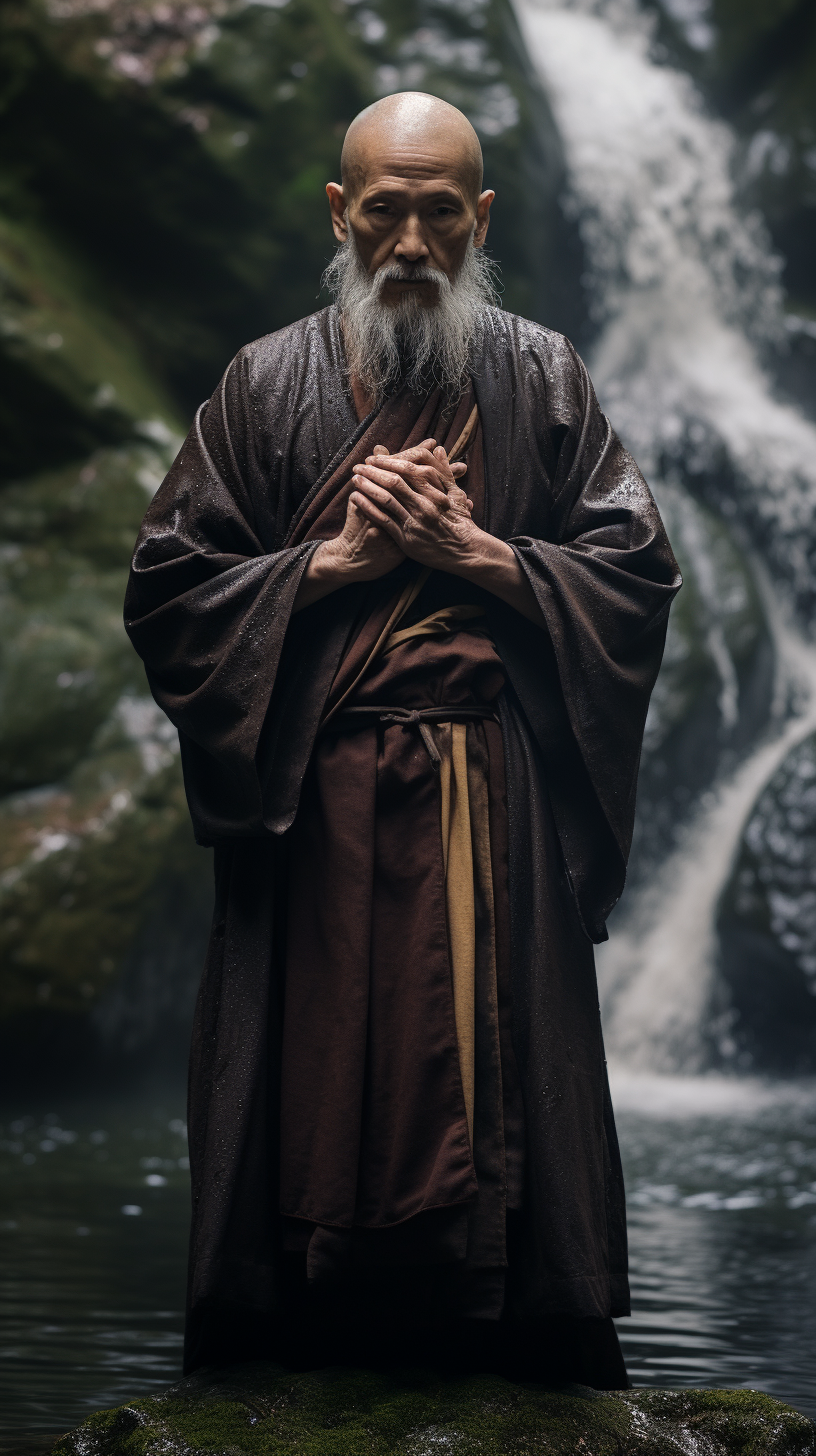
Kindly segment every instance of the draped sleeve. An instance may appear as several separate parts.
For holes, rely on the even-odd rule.
[[[525,626],[499,632],[517,693],[543,755],[547,785],[572,886],[586,930],[594,940],[605,938],[605,919],[621,894],[632,836],[641,746],[649,700],[662,659],[670,604],[682,581],[657,508],[646,481],[600,409],[585,366],[568,340],[532,325],[514,339],[514,427],[528,445],[521,471],[510,466],[509,494],[521,496],[527,507],[514,503],[511,516],[529,521],[533,531],[501,530],[518,557],[542,611],[547,633]],[[487,487],[497,493],[503,484],[494,477]]]
[[[204,844],[228,836],[264,835],[285,829],[294,817],[298,789],[319,717],[322,678],[332,679],[333,630],[316,634],[325,650],[323,668],[313,659],[305,693],[295,639],[315,623],[315,608],[291,617],[300,580],[317,542],[274,550],[278,505],[262,457],[266,444],[259,436],[248,358],[243,350],[229,367],[214,397],[202,406],[174,464],[147,511],[135,549],[125,603],[125,625],[135,649],[144,660],[153,697],[179,730],[188,799],[197,838]]]

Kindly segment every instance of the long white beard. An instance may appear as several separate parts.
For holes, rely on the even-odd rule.
[[[481,251],[469,246],[463,264],[453,281],[439,270],[422,265],[394,263],[381,267],[373,277],[367,273],[350,232],[347,241],[340,245],[322,280],[334,295],[341,316],[348,367],[377,406],[400,383],[419,396],[435,385],[440,386],[451,404],[459,398],[467,385],[472,346],[486,308],[499,302],[493,280],[495,266]],[[393,307],[382,302],[381,294],[386,281],[402,278],[426,281],[436,284],[436,302],[430,306],[410,291]]]

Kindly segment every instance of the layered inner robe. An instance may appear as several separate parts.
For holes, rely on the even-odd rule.
[[[503,1310],[507,1212],[522,1200],[523,1118],[510,1029],[506,794],[497,701],[506,677],[488,630],[480,593],[461,580],[408,563],[393,573],[381,606],[357,624],[329,695],[292,833],[283,1033],[281,1113],[281,1204],[286,1248],[306,1251],[310,1280],[328,1285],[363,1267],[435,1266],[436,1291],[451,1312],[498,1317]],[[480,431],[470,392],[449,422],[435,427],[451,453],[468,461],[468,489],[480,524],[483,496]],[[458,1264],[455,1288],[445,1286],[438,1265]]]

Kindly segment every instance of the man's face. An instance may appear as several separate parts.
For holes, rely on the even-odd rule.
[[[373,141],[360,150],[351,180],[344,189],[330,183],[327,187],[335,236],[344,242],[350,226],[362,264],[372,277],[384,266],[398,264],[403,277],[385,281],[380,298],[385,305],[396,306],[407,293],[418,294],[423,305],[433,308],[439,295],[435,283],[411,278],[416,267],[437,269],[454,281],[470,245],[481,246],[486,235],[493,192],[487,191],[475,197],[471,173],[458,147],[445,142],[444,138],[424,136],[413,142],[406,139]]]

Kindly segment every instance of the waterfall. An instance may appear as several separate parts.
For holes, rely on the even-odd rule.
[[[761,792],[789,751],[816,729],[816,647],[801,637],[773,592],[758,563],[754,565],[762,584],[777,654],[777,701],[781,707],[794,696],[801,711],[781,721],[736,770],[704,795],[697,812],[683,832],[677,845],[650,883],[637,894],[622,925],[613,931],[608,944],[600,949],[598,966],[605,1016],[605,1036],[611,1061],[632,1070],[670,1072],[703,1070],[709,1056],[704,1030],[716,968],[715,918],[720,896],[728,880],[748,815]]]
[[[630,901],[598,960],[610,1060],[635,1071],[694,1072],[706,1063],[705,1023],[716,967],[716,912],[752,805],[788,751],[816,727],[816,650],[795,623],[813,607],[816,573],[816,427],[776,395],[762,355],[785,336],[778,268],[760,219],[741,212],[731,175],[734,138],[728,127],[710,117],[690,78],[666,64],[652,49],[652,22],[632,0],[514,0],[520,26],[555,115],[567,165],[566,209],[578,223],[588,265],[587,288],[598,332],[587,361],[603,407],[659,492],[661,475],[681,489],[690,482],[763,557],[757,568],[778,663],[775,707],[767,733],[745,760],[705,794],[668,859]],[[723,704],[734,703],[724,662]]]

